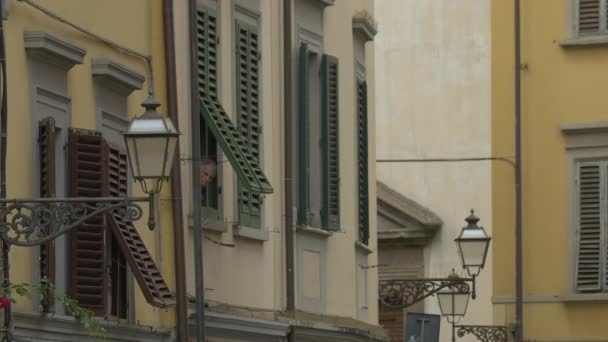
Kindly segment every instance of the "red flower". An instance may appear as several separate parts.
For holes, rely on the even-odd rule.
[[[10,303],[9,299],[4,296],[0,298],[0,308],[2,309],[7,308],[10,304]]]

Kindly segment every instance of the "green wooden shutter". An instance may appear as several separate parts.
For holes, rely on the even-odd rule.
[[[298,213],[298,220],[300,225],[307,225],[309,216],[309,195],[308,174],[309,170],[308,141],[308,100],[308,49],[307,44],[301,44],[299,54],[299,189],[300,207]]]
[[[338,62],[337,58],[327,55],[323,55],[322,64],[322,127],[323,149],[323,212],[322,219],[324,228],[330,230],[340,230],[340,180],[339,157],[339,109]]]
[[[369,188],[368,165],[368,129],[367,106],[367,85],[365,81],[357,81],[357,98],[358,156],[358,212],[359,234],[359,240],[367,245],[369,239]]]
[[[56,144],[55,137],[55,120],[51,117],[47,117],[39,122],[38,144],[39,170],[39,187],[40,197],[45,198],[52,198],[56,196],[55,171],[55,148]],[[55,246],[54,239],[40,246],[40,277],[48,279],[51,283],[55,284]],[[51,294],[47,293],[46,297],[41,303],[44,312],[53,312],[53,301],[49,299]]]
[[[605,224],[605,203],[602,203],[602,194],[606,189],[605,178],[607,173],[601,162],[597,161],[577,163],[578,174],[577,181],[577,234],[576,291],[589,292],[601,291],[601,282],[603,270],[602,266],[605,252],[605,248],[602,243],[605,233],[603,228]]]
[[[603,16],[601,11],[602,3],[605,4],[605,0],[577,0],[577,25],[579,34],[583,35],[588,34],[595,34],[606,29],[606,24],[602,22],[601,18],[606,18],[606,12]]]
[[[217,19],[214,13],[208,9],[199,9],[197,12],[197,37],[198,63],[197,67],[198,75],[198,90],[200,95],[206,95],[219,102],[218,95],[217,69],[218,67],[218,45],[219,39],[217,33]]]
[[[197,13],[197,49],[198,61],[197,65],[198,79],[198,90],[199,94],[208,96],[219,103],[218,92],[218,58],[219,54],[218,49],[219,42],[216,13],[211,9],[201,6]],[[212,217],[216,219],[221,219],[221,215],[219,211],[219,178],[215,177],[212,182],[208,184],[203,194],[203,215],[206,217]],[[201,120],[200,126],[201,138],[201,158],[218,161],[218,143],[205,121]]]
[[[69,264],[69,295],[83,307],[93,310],[99,316],[105,316],[107,304],[107,272],[105,243],[106,239],[106,224],[105,215],[102,214],[86,220],[69,234],[68,260]],[[99,132],[77,129],[68,129],[68,157],[69,183],[68,192],[70,197],[106,197],[108,192],[108,178],[107,145]]]
[[[237,33],[236,50],[237,104],[237,123],[241,136],[245,138],[246,147],[259,164],[260,158],[260,137],[261,127],[259,111],[259,57],[258,34],[256,27],[237,21],[236,26]],[[238,186],[239,196],[239,224],[250,227],[259,228],[261,223],[261,212],[262,196],[258,193],[250,191],[239,182]]]

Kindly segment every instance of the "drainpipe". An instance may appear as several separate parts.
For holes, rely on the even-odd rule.
[[[187,293],[186,284],[184,230],[180,158],[174,158],[171,176],[171,194],[173,213],[175,271],[176,303],[176,325],[177,341],[188,341]],[[176,127],[179,127],[179,120],[177,104],[177,92],[174,23],[173,0],[163,0],[163,26],[165,50],[167,90],[167,104],[169,115]],[[176,150],[177,157],[181,155],[180,150],[179,139]]]
[[[8,104],[7,93],[7,79],[6,56],[4,29],[4,20],[0,14],[0,64],[2,80],[2,95],[0,113],[0,125],[1,129],[0,142],[0,198],[5,199],[7,194],[6,187],[6,178],[7,138],[7,108]],[[9,269],[9,247],[3,240],[2,247],[3,287],[8,288],[10,276]],[[4,311],[4,328],[7,337],[10,332],[11,327],[11,304],[10,302]],[[4,8],[4,2],[7,0],[0,0],[0,9]],[[5,220],[5,217],[1,217],[0,220]]]
[[[190,71],[191,126],[192,160],[192,187],[194,239],[194,261],[195,269],[196,313],[195,324],[196,342],[205,342],[205,304],[203,257],[203,246],[202,242],[203,238],[201,216],[200,165],[201,151],[200,140],[200,111],[198,88],[198,70],[197,65],[198,61],[197,38],[197,0],[188,0],[189,15]]]
[[[295,292],[294,257],[295,243],[293,219],[293,178],[292,161],[293,157],[292,148],[292,116],[293,112],[292,101],[292,13],[293,0],[286,0],[283,2],[284,46],[284,131],[284,182],[285,204],[284,210],[285,214],[285,245],[286,255],[285,259],[286,265],[286,311],[293,315],[295,312]],[[294,329],[291,329],[287,339],[291,342],[295,341],[295,336]]]
[[[515,196],[516,206],[515,210],[516,222],[515,233],[516,237],[516,255],[515,259],[516,267],[516,329],[515,342],[523,342],[523,270],[522,231],[522,191],[521,146],[521,53],[520,30],[520,0],[514,0],[514,18],[515,40],[515,160]]]

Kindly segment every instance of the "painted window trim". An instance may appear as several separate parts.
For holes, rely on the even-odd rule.
[[[142,89],[145,78],[143,74],[126,66],[107,58],[94,58],[92,61],[92,71],[93,79],[101,84],[125,97],[130,95],[133,91]]]
[[[565,0],[566,18],[565,17],[566,26],[566,38],[560,42],[560,46],[567,49],[572,48],[597,47],[608,46],[608,14],[606,10],[608,6],[608,0],[600,0],[600,25],[604,25],[604,29],[602,32],[586,34],[579,34],[578,27],[578,0]],[[601,8],[605,9],[602,12]],[[603,16],[603,23],[601,22]]]
[[[77,45],[70,42],[59,36],[43,31],[26,31],[24,34],[24,43],[26,50],[30,55],[48,63],[53,64],[67,71],[77,64],[83,63],[86,50]]]
[[[580,161],[608,161],[608,122],[592,122],[588,123],[564,124],[559,127],[564,137],[564,145],[566,153],[567,169],[567,182],[566,182],[568,201],[567,241],[568,271],[568,291],[562,296],[574,299],[571,301],[586,301],[599,295],[607,295],[608,287],[594,292],[582,292],[576,290],[578,237],[577,232],[578,223],[577,222],[577,208],[578,202],[577,197],[578,191],[575,183],[578,173],[577,169]],[[608,234],[608,230],[604,234]]]

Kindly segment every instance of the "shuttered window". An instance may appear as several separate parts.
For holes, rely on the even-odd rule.
[[[220,104],[217,94],[217,44],[218,40],[215,17],[208,11],[198,11],[197,35],[198,43],[198,83],[202,121],[206,126],[207,132],[211,133],[230,162],[237,176],[241,186],[251,192],[264,193],[270,193],[274,190],[259,165],[257,158],[249,149],[247,140],[235,126]]]
[[[358,213],[359,235],[359,241],[363,243],[367,244],[369,240],[369,188],[368,165],[368,129],[367,106],[367,85],[365,81],[357,80],[357,126],[358,156],[357,160],[358,176]]]
[[[257,28],[237,20],[236,25],[237,36],[236,45],[236,60],[237,108],[237,123],[239,132],[246,142],[245,146],[256,162],[260,163],[260,139],[261,127],[259,107],[259,49]],[[239,224],[250,227],[259,228],[261,223],[261,213],[262,197],[260,193],[249,191],[239,180],[238,185],[239,197]]]
[[[97,315],[103,316],[107,315],[108,282],[106,257],[111,244],[118,247],[121,253],[116,266],[125,268],[124,260],[128,264],[149,304],[159,307],[173,306],[175,302],[171,293],[135,227],[121,216],[119,212],[111,212],[88,220],[70,233],[69,266],[69,275],[70,279],[69,290],[70,296],[78,301],[82,306],[94,310]],[[119,149],[109,146],[100,134],[94,131],[70,129],[68,139],[69,194],[74,197],[125,197],[128,193],[128,168],[126,154]],[[120,296],[126,296],[126,287],[120,288],[121,283],[126,285],[126,273],[115,271],[111,274],[114,278],[111,283],[118,288],[112,288],[112,304],[128,303],[126,297],[120,300]],[[125,308],[113,306],[110,313],[123,318],[126,313]],[[112,251],[112,259],[116,256],[116,251]],[[113,236],[106,236],[107,232],[111,232]]]
[[[608,34],[608,0],[576,0],[576,22],[578,34],[581,36],[589,35]]]
[[[39,169],[39,189],[40,197],[45,198],[52,198],[56,196],[56,186],[55,177],[56,173],[55,164],[55,147],[56,143],[55,134],[55,120],[51,117],[47,117],[39,122],[38,141],[38,154],[40,166]],[[53,239],[40,246],[40,276],[47,279],[54,284],[55,282],[55,244]],[[41,304],[44,312],[53,312],[53,302],[46,299],[51,298],[49,292],[45,297]]]
[[[81,224],[69,234],[68,266],[69,274],[69,295],[82,306],[91,309],[99,316],[106,316],[107,270],[105,249],[106,233],[106,220],[104,214],[88,219]],[[90,131],[70,129],[68,133],[68,154],[69,184],[68,193],[70,197],[106,197],[108,181],[107,145],[99,133]]]
[[[299,167],[298,171],[299,175],[299,195],[300,207],[298,213],[298,223],[301,225],[307,225],[309,220],[309,184],[308,180],[309,174],[309,156],[308,149],[309,139],[308,130],[309,126],[308,79],[308,49],[307,44],[301,44],[299,52],[299,98],[298,123]]]
[[[608,161],[589,161],[577,163],[577,228],[576,275],[575,279],[577,292],[596,292],[608,290],[608,271],[606,237],[608,225],[607,215],[608,175]]]
[[[219,38],[217,30],[217,18],[215,12],[205,7],[200,7],[197,13],[197,23],[198,89],[200,96],[207,96],[215,101],[219,102],[218,93],[218,50]],[[207,217],[213,217],[220,218],[219,212],[219,180],[216,176],[211,183],[207,185],[202,194],[203,215]],[[200,129],[201,135],[201,146],[202,160],[206,159],[218,161],[217,141],[204,120],[201,120],[201,125]]]
[[[334,56],[324,55],[322,61],[321,69],[322,73],[322,127],[323,149],[323,204],[322,225],[324,229],[333,230],[340,230],[340,195],[339,142],[339,122],[338,69],[338,61]]]

